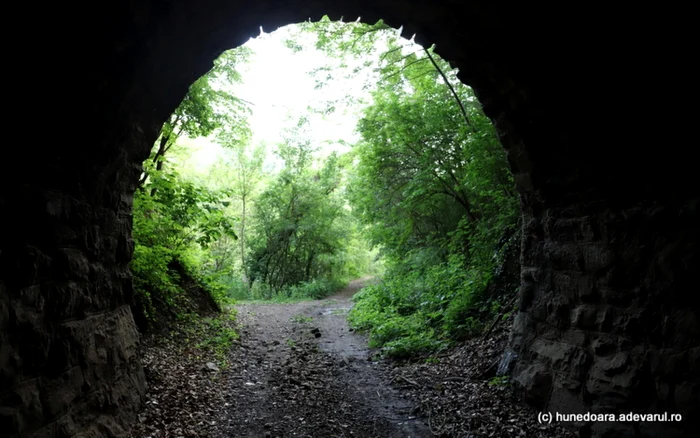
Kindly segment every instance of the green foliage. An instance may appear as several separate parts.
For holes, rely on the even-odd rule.
[[[223,53],[215,62],[212,70],[192,84],[185,98],[164,125],[149,158],[144,164],[144,172],[134,199],[133,215],[134,256],[131,265],[134,276],[135,294],[134,301],[135,315],[142,329],[172,315],[178,317],[184,315],[194,306],[191,289],[203,290],[210,294],[220,307],[230,304],[232,298],[227,285],[234,273],[228,269],[232,242],[237,240],[236,225],[240,220],[231,210],[231,191],[181,177],[175,169],[165,165],[169,160],[169,152],[181,136],[195,137],[208,135],[226,125],[226,145],[234,147],[249,137],[247,121],[248,108],[246,103],[225,91],[225,85],[241,81],[235,67],[248,58],[250,49],[241,48]]]
[[[208,330],[211,334],[198,344],[196,348],[205,349],[211,351],[220,362],[222,365],[226,363],[227,356],[231,348],[233,342],[239,338],[238,334],[234,329],[223,324],[220,318],[204,318],[204,323],[208,325]]]
[[[228,363],[228,355],[233,343],[240,337],[235,329],[236,319],[236,312],[231,309],[213,317],[203,317],[192,313],[182,314],[180,320],[185,323],[180,326],[180,330],[171,334],[175,341],[182,346],[183,354],[188,353],[198,357],[205,356],[209,357],[213,356],[221,367],[226,367]]]
[[[350,323],[358,329],[369,331],[371,344],[392,356],[403,357],[435,351],[454,341],[479,333],[488,317],[497,311],[487,290],[496,267],[501,260],[499,242],[503,235],[511,233],[517,219],[518,205],[505,157],[493,127],[482,111],[471,89],[459,83],[453,70],[430,49],[412,48],[395,38],[388,40],[389,48],[382,57],[381,75],[373,103],[366,108],[357,128],[363,139],[354,148],[355,170],[350,179],[348,194],[355,213],[366,226],[370,240],[381,249],[386,261],[386,271],[383,283],[368,287],[356,296],[356,305],[350,315]],[[382,25],[358,33],[364,38],[375,38]],[[358,35],[357,24],[351,34]]]
[[[228,217],[221,211],[225,202],[220,194],[183,180],[173,171],[168,172],[152,169],[149,184],[135,193],[133,206],[134,222],[133,236],[135,245],[131,267],[134,277],[136,309],[144,318],[154,323],[156,316],[156,306],[177,314],[183,310],[177,308],[182,305],[184,292],[181,275],[177,268],[181,267],[187,277],[192,279],[205,289],[221,304],[225,304],[226,294],[209,279],[204,277],[194,250],[224,236],[236,238],[233,228],[234,218]]]
[[[491,378],[488,383],[489,386],[493,386],[500,387],[507,386],[511,383],[508,376],[497,376],[492,378]]]
[[[298,32],[315,35],[315,46],[333,55],[327,66],[318,70],[315,77],[319,88],[340,74],[351,76],[361,69],[373,68],[371,102],[354,96],[324,102],[317,111],[328,115],[344,105],[364,104],[357,131],[361,138],[348,154],[317,159],[308,119],[303,116],[276,147],[285,168],[273,175],[263,173],[263,146],[250,144],[246,117],[248,104],[222,91],[223,85],[240,79],[234,67],[247,57],[245,52],[228,52],[218,60],[210,73],[193,84],[183,103],[164,126],[150,159],[146,162],[141,187],[134,200],[134,271],[137,300],[142,313],[150,318],[162,306],[177,310],[183,291],[183,276],[200,283],[223,308],[235,299],[288,301],[325,298],[353,279],[371,273],[383,276],[382,281],[359,292],[348,318],[355,328],[369,332],[371,345],[394,357],[428,354],[480,332],[509,299],[490,290],[504,257],[503,237],[513,233],[519,210],[511,174],[495,131],[470,88],[460,83],[456,72],[430,48],[423,48],[403,39],[381,21],[371,26],[358,23],[336,23],[326,17],[318,23],[303,23]],[[168,152],[180,136],[210,135],[225,148],[226,154],[206,176],[184,178],[173,169]],[[224,333],[206,345],[228,344],[232,335]],[[385,49],[375,62],[365,56],[382,44]],[[289,49],[306,50],[300,43],[289,40]]]
[[[283,295],[289,298],[323,298],[338,288],[345,280],[362,274],[370,265],[369,249],[359,236],[359,227],[347,208],[343,190],[344,170],[340,159],[335,153],[321,162],[313,162],[314,148],[303,131],[309,127],[305,120],[301,119],[296,129],[288,133],[284,143],[278,146],[278,155],[285,161],[285,167],[256,199],[253,220],[257,233],[249,239],[251,251],[247,268],[252,282],[257,282],[260,296],[266,298]]]
[[[323,278],[288,286],[278,291],[271,288],[268,284],[262,283],[257,283],[250,289],[248,289],[246,295],[240,299],[248,301],[270,301],[278,303],[296,302],[308,300],[319,300],[331,295],[347,285],[347,281],[339,279],[332,279]]]
[[[310,282],[303,282],[297,285],[289,286],[284,292],[284,294],[293,299],[297,298],[301,299],[305,298],[319,300],[331,295],[338,290],[343,288],[347,283],[338,279],[330,280],[332,279],[321,278],[323,279],[317,279]]]

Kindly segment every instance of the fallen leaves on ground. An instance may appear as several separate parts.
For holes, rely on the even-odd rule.
[[[131,433],[131,438],[186,438],[213,437],[218,429],[217,416],[226,403],[225,398],[229,379],[227,370],[230,364],[222,364],[216,352],[209,349],[196,346],[216,334],[215,329],[200,325],[193,331],[191,322],[179,324],[168,339],[153,335],[143,340],[141,358],[148,384],[145,405]],[[234,321],[227,320],[222,323],[233,329]],[[235,361],[235,354],[230,358]]]
[[[444,438],[518,437],[537,438],[574,438],[576,434],[556,424],[539,424],[537,417],[537,410],[519,401],[506,379],[497,377],[495,371],[501,356],[506,348],[512,320],[508,320],[489,337],[472,339],[440,356],[428,362],[397,365],[392,371],[392,381],[408,393],[420,405],[420,414],[426,418],[434,436]]]
[[[418,429],[409,436],[434,436],[444,438],[518,437],[537,438],[568,438],[576,435],[556,424],[542,425],[537,420],[537,411],[519,401],[512,389],[503,379],[494,378],[496,365],[506,346],[511,323],[507,321],[488,338],[471,340],[433,360],[403,364],[337,357],[319,350],[318,342],[329,334],[304,324],[293,323],[281,305],[279,310],[272,308],[265,318],[255,317],[256,335],[244,335],[229,353],[228,366],[221,367],[220,355],[195,347],[215,334],[203,329],[195,331],[184,329],[177,335],[164,341],[153,337],[144,341],[142,357],[149,385],[146,404],[132,433],[131,438],[297,437],[381,437],[408,436],[401,430],[417,416],[429,425],[429,431]],[[279,327],[270,328],[274,319],[279,319]]]

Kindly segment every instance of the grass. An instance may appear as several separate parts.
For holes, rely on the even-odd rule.
[[[488,383],[489,386],[496,386],[498,387],[507,386],[511,383],[508,376],[498,376],[490,379]]]
[[[241,296],[236,297],[237,303],[266,304],[285,304],[321,300],[346,287],[349,281],[344,279],[336,279],[332,280],[324,279],[317,279],[312,281],[292,286],[288,286],[284,290],[275,292],[268,290],[263,286],[254,289],[248,293],[248,298]],[[270,298],[263,298],[268,295]]]
[[[226,311],[215,317],[197,318],[188,317],[183,330],[184,339],[179,340],[182,346],[186,346],[194,344],[195,355],[199,357],[202,356],[212,356],[218,363],[220,367],[225,368],[227,364],[228,355],[234,342],[239,339],[239,335],[234,328],[236,319],[236,311]]]

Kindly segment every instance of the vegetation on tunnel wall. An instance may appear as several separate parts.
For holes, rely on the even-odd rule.
[[[363,139],[356,147],[358,161],[352,187],[351,200],[369,229],[371,240],[384,247],[389,267],[384,283],[360,292],[351,319],[357,327],[370,329],[373,343],[397,355],[442,345],[442,340],[476,334],[482,323],[475,311],[487,304],[488,297],[482,297],[496,268],[498,244],[504,233],[511,233],[517,220],[518,206],[504,154],[489,120],[480,112],[469,89],[454,81],[454,86],[467,114],[466,118],[437,70],[415,63],[402,71],[403,81],[387,85],[375,93],[375,103],[367,109],[359,127]]]

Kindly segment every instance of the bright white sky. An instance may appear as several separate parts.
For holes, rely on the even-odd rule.
[[[358,108],[341,109],[328,116],[310,113],[307,109],[310,104],[318,108],[324,101],[338,99],[350,94],[358,96],[367,77],[359,74],[352,79],[335,79],[320,90],[315,90],[315,80],[310,73],[314,69],[327,64],[329,59],[322,52],[315,50],[310,42],[297,41],[306,48],[296,53],[284,46],[284,38],[289,35],[286,27],[272,33],[264,33],[245,44],[254,52],[249,61],[239,69],[243,80],[231,90],[233,94],[253,104],[249,123],[253,133],[253,144],[263,142],[271,146],[282,141],[281,135],[285,127],[294,126],[301,115],[309,115],[313,142],[322,148],[320,155],[325,156],[333,150],[346,151],[347,147],[337,144],[338,139],[352,143],[358,138],[354,131],[358,117],[352,113]],[[208,167],[215,162],[223,149],[206,138],[182,140],[193,155],[189,158],[199,172],[206,172]],[[278,167],[280,163],[270,147],[266,167]],[[371,75],[372,71],[366,71],[364,75]]]

